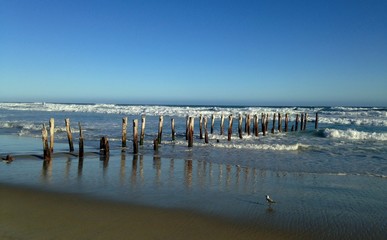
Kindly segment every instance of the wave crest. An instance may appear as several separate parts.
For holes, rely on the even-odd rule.
[[[387,141],[387,133],[382,133],[358,131],[353,129],[344,130],[332,129],[326,128],[323,133],[325,137],[332,138],[340,138],[352,140],[372,140],[383,141]]]

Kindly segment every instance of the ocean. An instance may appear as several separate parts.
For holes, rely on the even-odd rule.
[[[269,231],[284,231],[303,239],[385,239],[387,226],[387,107],[294,106],[181,106],[106,104],[26,103],[0,103],[0,155],[4,157],[9,154],[16,157],[11,164],[0,164],[0,182],[71,193],[123,202],[136,203],[165,208],[181,208],[221,217],[253,227],[265,228]],[[43,164],[41,132],[44,123],[48,127],[50,118],[55,118],[55,143],[53,160],[48,166]],[[133,140],[132,120],[138,119],[140,127],[143,114],[146,118],[145,140],[137,155],[133,154]],[[210,131],[212,115],[215,119],[213,133],[209,133],[209,144],[199,137],[199,116],[208,117],[208,131]],[[193,148],[189,148],[186,139],[186,116],[195,117]],[[79,132],[78,123],[82,124],[86,156],[82,162],[76,157]],[[69,154],[65,124],[66,117],[70,119],[76,154]],[[108,136],[111,152],[108,159],[99,155],[99,141],[102,136]],[[295,125],[296,114],[308,113],[306,130],[290,131]],[[122,117],[128,117],[127,142],[126,152],[121,152]],[[164,119],[161,145],[156,152],[153,148],[153,140],[157,137],[160,115]],[[262,133],[261,113],[269,115],[269,129],[265,137]],[[273,113],[282,115],[282,124],[279,132],[276,118],[274,133],[271,133]],[[253,117],[256,113],[259,119],[259,136],[253,135]],[[238,136],[238,120],[240,113],[243,117],[243,139]],[[250,136],[245,131],[245,117],[249,113],[251,117]],[[230,114],[233,118],[231,141],[227,136]],[[171,129],[171,118],[175,121],[176,139],[172,142]],[[220,117],[224,115],[224,134],[220,135]],[[277,202],[269,205],[265,199],[267,193]],[[285,132],[285,115],[289,115],[289,129]],[[315,130],[315,118],[318,112],[318,128]]]

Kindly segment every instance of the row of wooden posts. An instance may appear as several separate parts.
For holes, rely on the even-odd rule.
[[[44,160],[49,161],[54,149],[54,133],[55,123],[54,118],[51,118],[49,122],[50,144],[48,140],[48,132],[44,123],[43,125],[42,134]],[[138,140],[138,119],[133,119],[133,150],[134,154],[138,154],[139,149],[139,145],[143,145],[144,141],[146,120],[144,114],[141,119],[141,129],[140,140]],[[280,132],[284,131],[288,133],[289,125],[289,117],[287,113],[284,118],[285,124],[284,130],[282,127],[282,117],[280,113],[274,113],[272,121],[272,127],[271,132],[274,133],[276,128]],[[188,143],[188,147],[193,147],[194,133],[194,117],[187,116],[186,121],[186,139]],[[209,143],[207,126],[208,124],[207,117],[200,115],[199,120],[199,135],[200,139],[204,139],[205,143]],[[291,131],[298,131],[299,125],[301,131],[307,130],[306,128],[308,117],[307,113],[302,113],[300,118],[299,114],[296,114],[295,123],[291,128]],[[127,143],[127,130],[128,118],[123,116],[122,123],[122,151],[126,151]],[[161,144],[163,127],[163,116],[159,116],[158,134],[153,143],[155,152],[158,149],[158,145]],[[110,151],[108,137],[104,135],[100,140],[100,152],[104,155],[108,155]],[[70,125],[70,119],[66,118],[65,123],[70,152],[74,152],[73,140]],[[269,123],[269,114],[265,114],[261,113],[261,127],[263,136],[267,135]],[[79,129],[79,158],[84,158],[84,140],[81,123],[78,123]],[[258,115],[254,115],[253,120],[253,133],[257,138],[259,133],[258,120]],[[245,134],[250,135],[251,118],[248,113],[245,118]],[[229,115],[228,137],[228,141],[231,141],[233,125],[233,115]],[[241,140],[243,137],[242,124],[244,115],[240,114],[238,124],[238,135]],[[171,120],[171,127],[172,141],[175,141],[175,122],[173,118]],[[220,120],[220,135],[224,135],[224,116],[222,113]],[[211,135],[214,131],[215,115],[212,115],[211,120]],[[315,124],[315,129],[318,129],[318,113],[316,113]],[[278,118],[278,125],[276,126],[276,121]],[[204,130],[204,137],[203,134],[203,128]]]

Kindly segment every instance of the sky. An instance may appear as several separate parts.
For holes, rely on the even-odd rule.
[[[180,0],[158,1],[102,0],[87,1],[77,0],[0,0],[0,102],[72,102],[146,104],[258,105],[318,105],[387,106],[387,1],[383,0],[256,0],[248,1],[242,0],[228,1],[203,0],[188,1]]]

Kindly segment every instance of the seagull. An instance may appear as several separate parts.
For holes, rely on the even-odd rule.
[[[271,199],[269,195],[266,195],[266,199],[269,204],[273,203],[277,203],[272,199]]]

